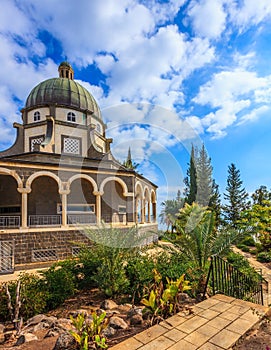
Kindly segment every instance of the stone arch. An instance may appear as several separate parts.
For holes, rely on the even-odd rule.
[[[30,190],[32,182],[37,178],[43,176],[47,176],[53,178],[57,183],[59,188],[59,192],[62,188],[62,182],[60,178],[56,175],[55,174],[48,171],[40,171],[33,174],[27,179],[26,184],[26,188],[29,188]]]
[[[151,190],[151,203],[156,203],[156,194],[154,190]]]
[[[151,199],[149,190],[147,186],[145,186],[144,189],[144,199],[148,201],[149,203],[150,199]]]
[[[4,174],[12,176],[17,182],[18,186],[18,188],[23,188],[23,182],[19,175],[18,175],[16,171],[0,167],[0,174]]]
[[[152,188],[150,196],[151,198],[151,210],[152,212],[151,217],[151,221],[156,222],[157,213],[156,204],[156,193]]]
[[[140,182],[136,182],[135,189],[135,193],[137,198],[139,194],[139,198],[143,198],[144,191],[143,190],[142,184]]]
[[[70,184],[71,186],[72,182],[78,179],[84,179],[88,181],[92,184],[93,188],[93,194],[97,193],[98,192],[98,188],[97,184],[94,179],[89,176],[90,175],[82,174],[74,174],[67,182],[67,189],[70,189]]]
[[[110,181],[115,181],[119,183],[122,186],[123,190],[123,195],[127,197],[128,196],[131,194],[128,191],[128,189],[126,183],[121,179],[117,177],[113,176],[112,176],[103,180],[100,186],[100,190],[101,196],[104,192],[104,186]]]

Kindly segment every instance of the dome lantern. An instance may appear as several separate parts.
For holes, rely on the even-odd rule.
[[[67,62],[65,61],[61,63],[58,68],[59,76],[61,78],[67,78],[71,80],[75,79],[74,78],[74,72],[72,66]]]

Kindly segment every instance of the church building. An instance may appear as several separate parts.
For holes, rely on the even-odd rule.
[[[112,155],[109,145],[114,141],[106,136],[106,127],[99,106],[91,94],[82,86],[74,80],[74,72],[69,62],[62,62],[59,67],[59,77],[46,80],[34,87],[30,93],[22,110],[22,124],[14,123],[17,133],[16,141],[9,149],[0,151],[0,273],[8,272],[18,267],[22,267],[27,264],[62,259],[75,255],[79,249],[75,242],[87,243],[88,239],[83,232],[84,227],[114,226],[124,230],[137,225],[139,232],[157,231],[156,212],[156,192],[157,186],[134,170],[119,163]]]

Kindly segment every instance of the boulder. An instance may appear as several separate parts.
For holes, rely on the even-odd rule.
[[[113,300],[109,299],[104,300],[101,304],[100,307],[100,308],[106,310],[116,309],[118,308],[118,304],[116,304]]]
[[[108,326],[107,328],[103,330],[102,335],[107,338],[109,338],[115,335],[116,331],[113,327]]]
[[[130,321],[130,325],[141,325],[143,323],[143,319],[142,315],[138,314],[136,314],[132,316],[129,321]]]
[[[26,334],[22,334],[18,339],[15,345],[16,346],[29,342],[34,340],[38,340],[38,337],[35,335],[31,333],[24,333]]]
[[[115,329],[126,329],[128,328],[128,324],[121,318],[116,316],[112,316],[114,317],[111,317],[109,322],[109,326]]]
[[[127,317],[128,319],[135,315],[141,315],[142,317],[142,308],[138,307],[134,307],[130,308],[127,314]]]
[[[75,318],[80,314],[83,314],[86,318],[88,315],[88,311],[85,309],[79,309],[77,310],[72,311],[71,310],[70,315]]]
[[[40,314],[36,315],[33,317],[27,320],[26,327],[33,325],[35,325],[41,322],[47,318],[49,318],[45,315],[43,314]]]
[[[68,350],[76,349],[76,342],[73,336],[68,333],[64,333],[59,336],[53,349],[54,350],[65,350],[70,349]]]

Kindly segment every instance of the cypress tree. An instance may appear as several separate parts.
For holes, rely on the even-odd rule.
[[[208,157],[204,144],[203,144],[198,156],[196,169],[197,179],[197,195],[196,199],[197,203],[203,206],[209,206],[210,202],[213,192],[213,185],[212,172],[213,170],[210,157]]]
[[[189,167],[187,171],[187,176],[185,180],[186,188],[186,195],[185,202],[189,204],[190,205],[194,202],[196,202],[197,188],[197,176],[196,165],[195,150],[193,145],[192,145],[190,157]]]
[[[241,213],[243,210],[247,209],[247,201],[248,195],[244,187],[242,187],[243,181],[241,180],[240,171],[236,168],[235,164],[231,163],[231,164],[228,168],[228,176],[227,180],[226,193],[224,193],[224,199],[228,202],[223,208],[223,213],[225,222],[234,228],[237,228]]]

